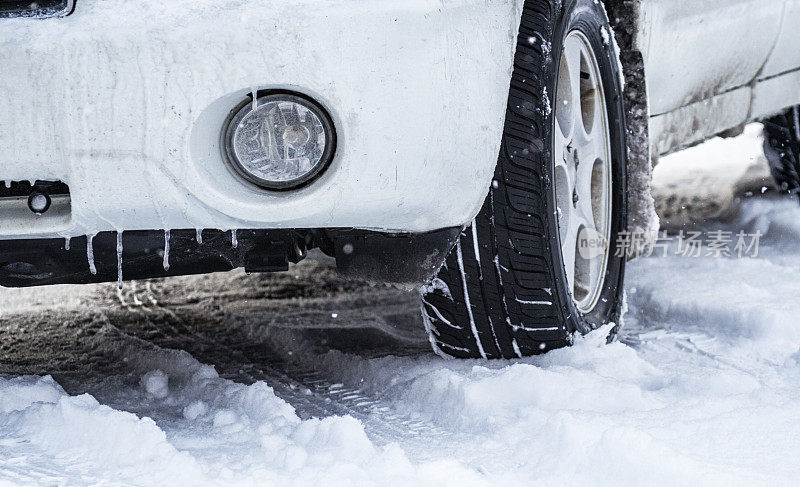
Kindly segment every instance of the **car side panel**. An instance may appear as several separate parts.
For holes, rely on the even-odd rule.
[[[644,0],[642,8],[646,40],[643,45],[650,100],[650,112],[655,116],[667,113],[750,83],[757,77],[778,37],[783,11],[783,0]]]
[[[770,77],[791,71],[800,69],[800,0],[786,0],[785,12],[780,31],[780,35],[771,55],[762,72],[762,77]]]

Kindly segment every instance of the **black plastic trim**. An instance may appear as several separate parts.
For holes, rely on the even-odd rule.
[[[57,284],[79,284],[117,281],[121,267],[123,280],[132,280],[207,273],[243,268],[248,272],[271,272],[288,270],[289,263],[296,263],[306,257],[308,249],[317,248],[337,259],[337,266],[343,275],[357,279],[403,284],[421,284],[433,276],[448,253],[460,231],[460,227],[419,234],[397,234],[351,229],[316,229],[248,230],[225,231],[209,229],[203,230],[199,240],[195,229],[160,230],[126,231],[121,234],[122,254],[117,253],[117,232],[101,232],[91,238],[87,237],[11,240],[0,240],[0,287],[24,287]],[[164,265],[165,242],[169,239],[168,267]],[[92,251],[91,265],[88,255],[89,245]]]
[[[39,0],[35,2],[27,1],[8,0],[4,1],[0,0],[0,18],[41,18],[64,17],[72,14],[75,9],[76,0]]]

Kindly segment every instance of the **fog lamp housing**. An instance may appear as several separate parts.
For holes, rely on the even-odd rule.
[[[221,138],[221,146],[224,159],[240,176],[259,187],[271,190],[290,190],[299,188],[309,183],[323,172],[333,159],[336,143],[336,136],[331,118],[319,104],[306,96],[289,92],[258,93],[257,98],[247,100],[234,109],[223,127]]]

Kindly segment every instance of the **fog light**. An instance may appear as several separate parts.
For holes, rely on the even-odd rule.
[[[294,189],[306,184],[321,173],[332,160],[336,142],[333,124],[327,113],[316,103],[302,96],[289,93],[272,93],[257,97],[255,104],[251,99],[236,108],[223,129],[221,142],[223,154],[230,165],[245,179],[264,188],[278,190]]]

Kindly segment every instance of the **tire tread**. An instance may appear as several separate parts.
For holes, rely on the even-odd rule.
[[[560,306],[553,291],[552,258],[543,215],[547,206],[545,199],[549,188],[540,168],[546,154],[528,149],[540,147],[549,108],[544,92],[536,89],[546,77],[545,72],[550,61],[542,42],[529,43],[528,38],[550,39],[553,34],[556,10],[550,0],[529,0],[525,2],[515,58],[505,126],[493,183],[483,207],[471,225],[464,230],[438,276],[439,286],[428,286],[423,289],[423,313],[433,346],[448,355],[463,358],[514,358],[538,353],[566,345],[569,336],[561,318]],[[453,323],[465,324],[458,329]]]

